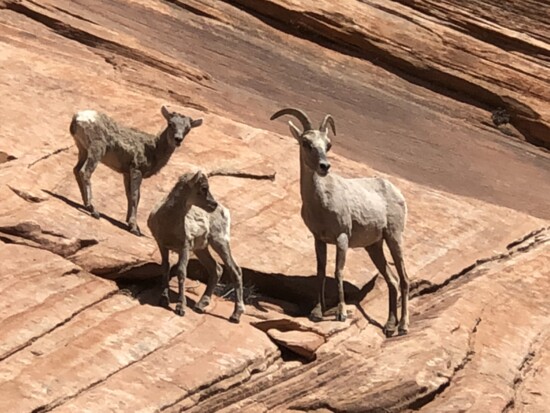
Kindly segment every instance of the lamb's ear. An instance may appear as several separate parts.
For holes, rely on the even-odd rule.
[[[169,121],[172,115],[171,113],[165,105],[164,104],[161,108],[161,112],[164,118],[168,121]]]
[[[191,120],[191,127],[193,128],[201,126],[203,122],[203,120],[202,118],[198,118],[198,119]]]
[[[200,170],[198,170],[193,176],[190,180],[191,185],[192,185],[196,184],[203,174],[204,173]]]
[[[292,134],[296,140],[300,141],[302,133],[296,125],[294,125],[292,121],[288,121],[289,127]]]

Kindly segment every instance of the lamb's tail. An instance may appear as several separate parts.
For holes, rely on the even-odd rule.
[[[74,116],[73,114],[72,120],[70,124],[70,132],[73,137],[75,136],[77,129],[77,124],[78,126],[77,119],[77,115],[79,114],[75,114]]]

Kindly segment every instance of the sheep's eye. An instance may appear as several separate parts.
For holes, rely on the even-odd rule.
[[[311,144],[310,142],[306,140],[302,140],[302,146],[307,149],[311,149]]]
[[[200,191],[202,192],[200,193],[207,194],[208,190],[208,187],[204,186],[202,187],[201,187]]]

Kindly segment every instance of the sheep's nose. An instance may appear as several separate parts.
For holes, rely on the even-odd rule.
[[[324,172],[328,172],[330,168],[331,165],[327,162],[320,162],[319,166],[322,171]]]

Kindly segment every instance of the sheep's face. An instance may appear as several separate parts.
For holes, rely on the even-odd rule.
[[[201,118],[194,120],[188,116],[182,115],[176,112],[170,112],[163,105],[162,109],[162,113],[168,123],[167,128],[168,136],[173,145],[179,147],[182,143],[184,139],[191,129],[200,126],[203,122]]]
[[[199,171],[193,177],[189,182],[190,188],[189,187],[190,193],[189,202],[193,205],[203,209],[207,212],[213,212],[217,208],[218,204],[210,192],[209,187],[208,178],[203,172]]]
[[[290,122],[291,126],[291,130],[300,145],[300,154],[301,158],[309,168],[316,172],[321,176],[326,176],[328,173],[331,165],[327,158],[327,153],[331,147],[331,142],[327,132],[316,130],[310,130],[302,133]]]

